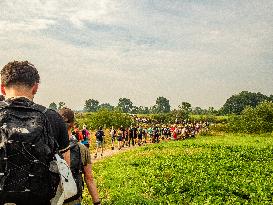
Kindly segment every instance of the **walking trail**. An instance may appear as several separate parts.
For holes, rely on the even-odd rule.
[[[95,163],[104,159],[108,158],[117,154],[125,152],[133,149],[138,147],[140,146],[137,145],[133,146],[128,147],[128,146],[123,147],[119,150],[116,146],[114,150],[108,149],[107,149],[103,151],[103,156],[99,155],[101,154],[101,150],[100,148],[96,159],[94,156],[94,153],[91,154],[91,157],[92,163]],[[146,145],[141,145],[144,146]]]

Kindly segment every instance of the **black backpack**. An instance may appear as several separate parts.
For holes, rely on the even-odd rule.
[[[47,109],[43,106],[37,105],[31,102],[0,102],[0,205],[2,201],[9,202],[20,201],[21,199],[30,198],[33,196],[43,199],[48,200],[54,197],[60,179],[59,174],[49,171],[50,162],[54,159],[54,155],[57,151],[58,146],[53,136],[51,127],[45,113]]]
[[[75,200],[82,196],[82,191],[84,187],[84,185],[82,177],[82,173],[83,167],[80,149],[79,145],[77,141],[72,139],[71,141],[70,139],[70,162],[71,160],[70,168],[74,179],[76,183],[78,192],[77,193],[76,195],[70,198],[65,200],[65,203],[67,203]]]
[[[96,139],[100,141],[103,141],[104,132],[102,130],[98,130],[96,133]]]
[[[163,128],[163,135],[167,135],[168,133],[168,129],[167,128]]]
[[[153,135],[157,137],[158,135],[159,137],[159,131],[157,127],[155,129],[154,127],[153,134]]]
[[[83,140],[86,141],[87,139],[87,133],[85,129],[83,129],[82,132]]]

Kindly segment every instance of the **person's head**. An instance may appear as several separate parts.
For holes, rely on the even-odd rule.
[[[99,130],[102,130],[102,127],[99,127]]]
[[[40,81],[40,77],[38,72],[36,68],[32,64],[27,61],[12,61],[14,62],[10,62],[2,68],[1,73],[1,90],[2,94],[8,98],[10,97],[23,96],[28,97],[32,99],[36,93],[38,89],[38,85]]]
[[[74,123],[75,119],[74,113],[71,109],[64,107],[65,108],[61,108],[58,112],[60,114],[67,125],[68,129],[69,130],[74,127]]]

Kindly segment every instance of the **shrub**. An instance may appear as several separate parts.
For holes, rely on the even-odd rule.
[[[95,113],[86,113],[77,115],[77,121],[80,125],[85,124],[87,125],[89,129],[96,129],[101,126],[105,128],[111,128],[113,125],[116,129],[122,125],[125,127],[129,127],[132,123],[132,121],[131,117],[127,114],[123,113],[118,110],[111,111],[103,108],[101,109]]]
[[[273,132],[273,103],[271,102],[266,102],[266,101],[259,104],[256,108],[248,107],[245,108],[240,116],[232,116],[229,120],[229,129],[234,132],[258,133],[260,133]]]

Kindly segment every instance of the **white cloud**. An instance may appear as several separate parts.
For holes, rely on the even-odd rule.
[[[4,34],[8,32],[19,32],[32,31],[43,30],[49,28],[47,27],[55,23],[53,20],[45,19],[35,19],[31,20],[30,18],[30,20],[22,22],[15,22],[11,23],[11,22],[6,20],[2,21],[0,21],[0,34],[2,33]]]
[[[96,98],[103,102],[116,103],[119,96],[131,97],[137,105],[152,105],[158,95],[163,95],[170,98],[172,104],[177,105],[184,99],[189,99],[195,105],[212,106],[220,106],[227,97],[238,89],[245,89],[269,92],[273,90],[272,85],[266,77],[264,82],[260,80],[267,75],[272,66],[268,59],[273,57],[272,40],[273,30],[272,3],[265,1],[259,2],[253,1],[246,5],[243,1],[219,2],[213,5],[206,2],[156,1],[155,5],[148,1],[104,0],[100,1],[90,0],[69,1],[41,0],[28,0],[24,1],[6,0],[0,2],[1,15],[0,20],[0,64],[3,65],[12,59],[30,59],[41,71],[43,77],[41,92],[38,97],[38,101],[48,104],[52,101],[67,101],[74,107],[80,107],[86,98]],[[65,95],[68,87],[72,95]]]

